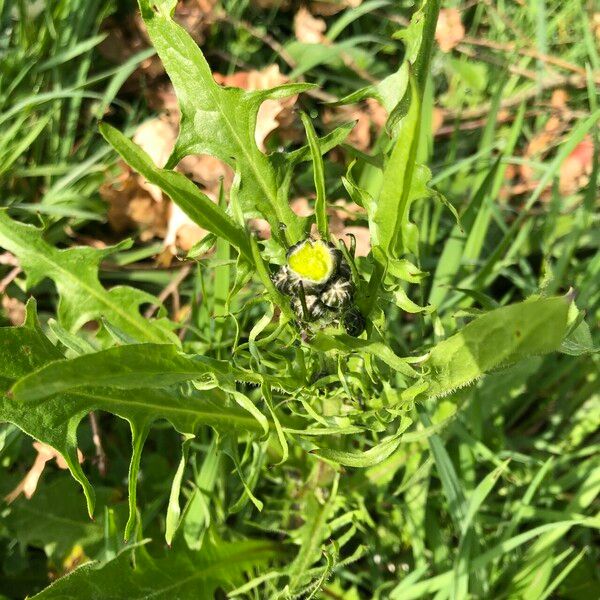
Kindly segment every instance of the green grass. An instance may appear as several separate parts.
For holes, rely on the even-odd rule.
[[[3,504],[0,514],[0,597],[78,598],[175,597],[446,599],[490,598],[587,600],[599,596],[600,391],[599,370],[600,261],[598,257],[598,90],[600,61],[587,3],[457,3],[468,37],[450,53],[429,52],[438,6],[431,0],[423,5],[424,28],[408,25],[415,6],[371,0],[327,18],[327,44],[304,45],[293,37],[293,10],[224,0],[223,15],[203,31],[202,52],[168,17],[173,1],[141,2],[150,36],[179,95],[185,122],[170,166],[187,153],[211,153],[236,168],[240,177],[216,204],[183,175],[159,167],[129,139],[136,125],[150,116],[143,85],[122,87],[152,48],[114,66],[99,51],[111,13],[122,21],[136,9],[134,3],[70,0],[34,3],[11,0],[0,3],[0,180],[5,210],[0,215],[0,247],[18,258],[24,273],[13,273],[5,293],[28,303],[25,327],[0,327],[0,490],[3,496],[15,487],[35,460],[30,436],[52,445],[65,459],[72,474],[49,463],[32,499]],[[322,328],[297,324],[288,299],[268,276],[285,261],[286,247],[304,237],[313,222],[324,236],[329,229],[325,205],[342,196],[364,207],[357,224],[369,228],[374,251],[353,264],[357,304],[368,323],[361,337],[349,336],[335,321]],[[128,243],[111,230],[98,187],[120,168],[117,155],[166,193],[211,234],[203,243],[215,251],[206,258],[197,247],[180,279],[179,263],[159,268],[151,261],[162,245],[142,241],[136,230]],[[253,120],[266,93],[222,89],[210,75],[263,67],[276,62],[291,78],[290,86],[271,95],[299,94],[297,128],[306,142],[270,137],[266,156],[254,144]],[[365,156],[344,143],[348,127],[333,130],[324,121],[323,95],[330,99],[378,97],[391,115]],[[591,138],[595,146],[589,181],[573,194],[559,191],[560,167],[582,140]],[[540,155],[526,156],[527,145],[557,113],[565,124]],[[519,180],[506,178],[523,164],[533,168],[533,183],[524,194],[505,195]],[[259,216],[271,223],[274,238],[265,244],[251,235],[246,219]],[[178,302],[166,301],[150,319],[142,313],[175,280]],[[298,196],[310,197],[315,216],[296,217],[287,202]],[[568,109],[552,113],[548,105],[554,88],[568,89]],[[100,469],[92,429],[97,423],[107,458],[106,472]],[[447,112],[443,131],[432,132],[434,106]],[[93,238],[112,248],[73,248]],[[0,279],[12,272],[15,265],[1,264]],[[179,304],[189,309],[173,318]],[[79,466],[77,447],[87,459]]]

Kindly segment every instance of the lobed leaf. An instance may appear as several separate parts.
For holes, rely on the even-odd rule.
[[[268,376],[245,371],[232,366],[230,362],[199,355],[188,355],[180,351],[177,346],[166,344],[130,344],[125,346],[119,346],[65,360],[55,361],[21,379],[11,390],[15,399],[24,402],[38,402],[52,395],[68,392],[81,387],[109,387],[125,390],[139,388],[141,380],[146,388],[162,388],[192,380],[201,380],[210,386],[231,385],[237,380],[257,385],[267,381],[274,383]],[[289,380],[276,380],[279,385],[295,385]]]
[[[311,152],[313,167],[315,188],[316,192],[315,209],[317,228],[323,240],[329,240],[329,228],[327,212],[325,185],[325,176],[321,149],[310,117],[305,113],[301,113],[301,118],[306,132],[307,138]]]
[[[365,468],[374,466],[380,463],[390,456],[397,449],[401,442],[401,437],[405,430],[412,424],[412,420],[408,417],[403,417],[396,433],[383,440],[368,450],[358,452],[354,452],[325,448],[311,449],[311,453],[323,459],[346,466],[360,468]]]
[[[161,321],[149,321],[140,314],[139,309],[143,303],[159,303],[155,297],[141,290],[120,285],[107,291],[98,280],[98,269],[102,260],[125,245],[99,249],[88,247],[79,247],[60,250],[45,241],[41,230],[33,226],[20,223],[10,218],[5,211],[0,211],[0,246],[15,254],[27,276],[27,284],[29,289],[46,278],[50,278],[55,282],[60,298],[58,309],[58,320],[72,333],[90,321],[103,318],[134,338],[141,341],[178,343],[178,337]]]
[[[520,303],[493,310],[475,319],[456,334],[436,345],[429,354],[423,365],[429,371],[428,375],[429,387],[425,393],[431,397],[440,397],[471,383],[487,372],[513,363],[527,356],[546,353],[556,350],[560,345],[566,333],[569,302],[568,297],[554,297],[552,298],[533,298]]]
[[[150,182],[158,186],[196,223],[201,227],[221,238],[226,240],[232,245],[246,258],[251,260],[251,254],[246,231],[232,220],[226,212],[198,189],[196,185],[181,173],[159,168],[153,163],[149,155],[127,138],[120,131],[102,122],[100,126],[100,132],[126,162]]]
[[[250,92],[237,88],[219,86],[215,81],[210,68],[196,42],[171,17],[172,8],[170,0],[139,0],[140,9],[150,38],[162,61],[176,91],[182,115],[179,136],[166,168],[172,168],[184,157],[191,154],[209,154],[224,161],[241,174],[240,200],[244,206],[257,209],[270,224],[274,235],[278,235],[280,222],[285,224],[288,243],[295,243],[303,237],[304,228],[301,220],[291,209],[281,187],[273,161],[258,148],[255,140],[256,118],[261,104],[268,99],[289,96],[314,87],[310,84],[290,84],[269,90]]]
[[[64,457],[71,472],[84,488],[90,516],[94,510],[94,493],[77,459],[77,427],[83,416],[94,410],[104,410],[127,420],[131,427],[133,450],[129,473],[130,516],[126,528],[126,538],[134,526],[136,485],[142,448],[150,426],[157,419],[166,418],[180,433],[194,435],[200,425],[211,426],[225,432],[241,430],[264,433],[265,422],[270,428],[273,424],[261,415],[261,420],[232,403],[223,391],[215,388],[200,391],[178,387],[172,384],[208,374],[227,379],[218,360],[212,367],[204,361],[186,360],[186,356],[178,354],[176,346],[159,344],[143,344],[119,347],[66,360],[44,335],[37,322],[34,302],[29,302],[27,322],[21,327],[0,328],[0,380],[4,389],[0,410],[0,420],[11,422],[36,439],[53,447]],[[153,374],[149,369],[142,378],[138,369],[147,360],[148,366],[157,369]],[[56,377],[65,379],[61,382],[55,382],[44,392],[41,388]],[[14,393],[8,392],[8,388],[18,380]],[[173,361],[168,378],[169,358]]]
[[[389,258],[399,258],[401,254],[409,250],[415,251],[411,238],[409,216],[410,206],[413,200],[429,194],[426,184],[430,177],[428,169],[416,165],[417,150],[420,137],[421,101],[415,81],[411,78],[410,91],[410,103],[408,112],[401,122],[396,142],[383,173],[383,182],[376,205],[374,214],[370,216],[370,225],[375,244],[381,247]]]
[[[269,541],[249,540],[231,542],[211,541],[207,539],[200,551],[195,552],[180,548],[171,551],[163,558],[153,558],[142,546],[130,547],[124,550],[114,559],[105,563],[90,562],[79,567],[32,598],[32,600],[44,600],[74,598],[85,598],[89,600],[155,599],[171,600],[175,598],[182,600],[212,600],[219,588],[234,588],[244,581],[244,574],[257,566],[263,565],[276,558],[280,551],[277,544]]]

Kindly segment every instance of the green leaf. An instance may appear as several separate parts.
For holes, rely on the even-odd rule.
[[[9,388],[12,382],[49,362],[62,358],[61,354],[43,334],[39,326],[35,310],[35,301],[30,300],[27,305],[26,320],[22,327],[0,328],[0,421],[11,422],[36,439],[53,447],[63,456],[73,476],[83,486],[89,511],[92,515],[94,503],[94,492],[85,475],[78,460],[76,434],[77,426],[84,413],[77,411],[70,414],[64,411],[63,401],[59,399],[44,406],[43,410],[33,411],[7,394]]]
[[[23,547],[31,546],[46,549],[49,556],[58,564],[64,561],[75,545],[81,546],[89,557],[99,550],[104,536],[103,515],[96,521],[91,521],[86,512],[82,497],[72,479],[66,474],[48,485],[39,485],[31,500],[21,496],[10,507],[10,513],[6,522],[10,531]],[[100,489],[97,494],[102,501],[106,501],[111,493],[109,489]]]
[[[224,161],[241,174],[240,200],[246,208],[257,209],[270,224],[273,235],[278,235],[280,222],[285,224],[288,243],[294,243],[303,238],[303,226],[301,220],[291,209],[288,203],[285,186],[281,186],[273,160],[258,148],[255,139],[256,118],[261,104],[268,99],[277,99],[293,95],[311,88],[311,84],[290,84],[269,90],[248,92],[238,88],[220,86],[215,82],[210,68],[197,44],[170,16],[170,2],[166,0],[139,0],[142,15],[153,45],[156,49],[175,88],[182,114],[179,136],[166,168],[172,168],[184,157],[191,154],[209,154]]]
[[[329,240],[329,230],[326,201],[324,168],[321,149],[312,122],[306,113],[301,113],[301,117],[306,133],[311,153],[314,175],[314,180],[316,193],[315,210],[317,228],[323,240]]]
[[[342,143],[347,137],[354,127],[356,123],[356,121],[341,124],[329,133],[322,137],[318,138],[320,151],[323,155]],[[312,157],[310,146],[307,145],[287,153],[274,153],[272,156],[273,161],[278,161],[278,170],[286,171],[286,168],[282,168],[281,164],[292,167],[297,165],[302,162],[310,160]]]
[[[212,541],[207,538],[201,551],[193,552],[180,547],[170,551],[162,558],[153,558],[143,547],[129,548],[121,552],[115,559],[104,564],[91,562],[79,567],[32,598],[32,600],[64,600],[68,598],[85,598],[89,600],[155,599],[172,600],[213,600],[218,588],[232,589],[244,581],[245,573],[278,557],[280,550],[274,542],[249,540],[232,542]]]
[[[296,593],[312,579],[310,567],[321,558],[323,551],[323,544],[332,533],[331,520],[335,514],[336,508],[337,491],[339,483],[339,474],[333,476],[330,492],[322,500],[313,493],[309,492],[304,500],[301,515],[303,524],[291,533],[294,540],[300,547],[295,558],[286,571],[289,578],[289,583],[284,592]]]
[[[23,327],[0,328],[0,378],[5,390],[17,379],[17,392],[5,394],[0,407],[0,419],[13,423],[30,435],[56,449],[65,459],[72,474],[83,486],[90,516],[94,510],[94,493],[77,460],[77,427],[83,416],[94,410],[104,410],[127,420],[131,427],[133,451],[129,472],[130,517],[126,527],[126,538],[134,527],[136,486],[142,449],[150,426],[157,419],[166,418],[180,433],[194,435],[201,424],[211,426],[223,431],[242,429],[260,434],[273,425],[265,417],[237,408],[223,391],[215,388],[216,383],[201,391],[169,385],[204,376],[220,378],[226,383],[233,372],[226,361],[213,363],[202,357],[197,361],[178,352],[176,345],[146,344],[118,347],[65,360],[60,353],[46,338],[37,324],[34,303],[29,303],[27,321]],[[44,392],[38,384],[60,377],[63,383],[55,382]]]
[[[437,263],[431,286],[429,302],[438,307],[447,294],[453,279],[458,271],[464,258],[464,249],[467,238],[466,232],[471,232],[477,216],[484,201],[490,195],[500,167],[500,159],[497,159],[490,169],[471,199],[460,219],[464,232],[457,223],[446,240],[442,251]]]
[[[418,9],[412,14],[410,23],[406,28],[396,33],[394,37],[403,40],[406,49],[405,54],[405,59],[396,72],[389,75],[376,84],[368,86],[346,96],[334,104],[349,104],[357,102],[369,97],[376,98],[384,107],[390,116],[392,114],[404,97],[409,83],[409,65],[412,66],[421,95],[425,85],[440,5],[439,0],[423,0]]]
[[[414,250],[414,244],[411,244],[409,217],[410,206],[413,200],[428,194],[426,184],[430,177],[428,169],[415,166],[420,134],[421,105],[415,80],[411,78],[411,88],[410,105],[407,115],[402,119],[394,148],[383,172],[383,182],[374,213],[370,218],[370,226],[375,245],[379,245],[389,258],[400,258],[401,254],[409,250]]]
[[[564,535],[572,526],[594,527],[594,524],[584,521],[566,520],[543,525],[529,530],[497,545],[473,559],[470,566],[472,571],[482,568],[500,556],[506,556],[520,546],[537,537],[550,532],[560,532]],[[411,600],[424,597],[429,597],[435,592],[442,589],[448,589],[452,582],[454,571],[447,571],[441,574],[421,582],[406,584],[402,582],[392,590],[389,596],[391,600]]]
[[[149,182],[158,186],[196,223],[201,227],[221,238],[226,240],[237,249],[246,259],[251,259],[250,247],[248,241],[248,234],[228,216],[226,212],[200,191],[196,185],[181,173],[158,168],[141,148],[132,142],[119,131],[109,125],[102,123],[99,131],[128,164],[146,178]]]
[[[240,381],[257,384],[272,380],[267,376],[246,371],[233,367],[229,361],[222,361],[199,355],[187,355],[179,350],[178,346],[166,344],[132,344],[123,346],[118,346],[66,360],[56,361],[23,378],[12,389],[15,399],[24,402],[37,402],[55,394],[68,392],[80,387],[112,387],[125,390],[139,388],[141,382],[148,388],[164,388],[168,386],[192,380],[202,380],[204,384],[214,387]],[[276,383],[288,385],[290,381],[278,379]]]
[[[507,460],[490,473],[480,482],[471,495],[468,506],[461,525],[461,537],[454,565],[454,580],[452,597],[457,599],[465,597],[468,593],[469,575],[469,562],[473,553],[472,549],[476,539],[474,530],[472,524],[479,509],[492,490],[501,474],[503,473],[507,466],[509,461]]]
[[[595,347],[588,324],[583,319],[567,336],[563,341],[560,347],[560,352],[573,356],[578,356],[598,352],[599,348]]]
[[[193,438],[191,435],[187,435],[182,444],[182,455],[175,475],[172,482],[165,522],[165,540],[169,546],[172,544],[173,538],[180,524],[181,512],[179,501],[183,476],[188,457],[190,443]]]
[[[344,11],[338,19],[329,27],[326,35],[327,39],[333,41],[353,22],[363,15],[384,7],[390,4],[388,0],[368,0],[368,1],[350,10]]]
[[[42,230],[30,225],[21,224],[11,219],[4,211],[0,211],[0,246],[17,256],[22,268],[27,274],[27,284],[29,289],[48,277],[55,282],[60,298],[57,315],[60,323],[73,333],[90,321],[103,318],[137,340],[157,342],[178,342],[177,336],[167,328],[164,322],[147,320],[139,312],[140,306],[146,303],[159,303],[155,297],[141,290],[120,285],[107,291],[99,282],[98,269],[101,261],[111,254],[129,245],[125,244],[100,250],[89,247],[79,247],[60,250],[49,244],[43,239]]]
[[[348,353],[351,352],[357,352],[369,354],[375,356],[393,369],[409,377],[417,378],[420,374],[409,365],[407,360],[396,355],[391,348],[382,342],[373,341],[355,338],[346,334],[342,334],[328,335],[322,332],[318,332],[311,341],[311,346],[323,351],[327,351],[336,350]]]
[[[269,275],[268,269],[264,259],[262,257],[256,240],[253,235],[250,240],[253,262],[258,276],[268,293],[273,302],[279,306],[283,314],[289,321],[293,321],[295,317],[291,309],[289,299],[280,292],[275,286]]]
[[[404,416],[401,420],[399,427],[396,433],[386,438],[368,450],[357,452],[346,451],[326,448],[322,448],[311,450],[311,453],[323,459],[346,466],[360,468],[364,468],[371,467],[380,463],[391,455],[398,447],[401,442],[401,437],[405,430],[412,424],[412,420],[408,417]]]
[[[406,292],[403,288],[399,288],[393,292],[394,300],[395,304],[404,311],[412,314],[421,313],[429,314],[433,311],[435,307],[431,305],[427,306],[421,306],[412,301],[408,296]]]
[[[222,454],[218,446],[218,441],[216,435],[204,455],[201,468],[195,479],[193,492],[184,510],[183,523],[183,536],[188,547],[193,550],[197,550],[201,548],[204,536],[211,523],[211,513],[209,509],[213,490],[218,478]]]
[[[474,320],[453,336],[437,344],[431,351],[423,366],[429,370],[428,379],[430,385],[426,392],[429,397],[445,396],[458,388],[468,385],[489,371],[509,365],[527,356],[547,353],[556,350],[560,345],[566,333],[569,301],[566,297],[528,299],[523,302],[494,310]]]

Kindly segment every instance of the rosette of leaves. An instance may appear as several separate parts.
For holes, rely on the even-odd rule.
[[[166,522],[166,539],[171,543],[184,516],[191,513],[198,495],[192,496],[182,511],[180,504],[183,471],[191,439],[203,426],[215,429],[215,451],[230,458],[243,489],[227,508],[233,514],[250,502],[260,511],[264,502],[254,494],[257,474],[266,461],[286,462],[291,448],[337,467],[362,468],[380,464],[397,450],[414,417],[413,402],[442,397],[490,372],[527,356],[556,350],[578,318],[570,297],[536,297],[482,314],[436,345],[414,349],[420,356],[399,357],[386,330],[383,299],[392,298],[401,309],[413,313],[431,312],[408,299],[404,283],[419,283],[425,275],[418,267],[418,229],[409,216],[412,203],[435,195],[427,186],[429,170],[417,162],[423,94],[439,1],[424,1],[403,36],[407,51],[400,71],[362,94],[380,96],[391,114],[380,152],[368,165],[378,170],[379,189],[368,191],[355,183],[351,164],[343,182],[350,196],[367,211],[373,250],[353,278],[356,304],[368,325],[360,338],[334,328],[325,328],[306,341],[301,338],[289,301],[270,278],[283,263],[289,248],[306,239],[314,220],[322,240],[329,240],[323,154],[344,140],[352,125],[343,126],[318,139],[308,116],[302,116],[309,144],[294,151],[265,154],[255,145],[254,132],[258,109],[264,100],[296,94],[311,88],[310,84],[290,84],[256,93],[217,85],[198,45],[172,18],[175,0],[140,0],[139,5],[150,37],[176,90],[182,115],[179,139],[165,168],[158,168],[146,153],[115,128],[103,123],[100,132],[130,166],[159,187],[216,240],[217,251],[227,261],[231,248],[237,253],[235,277],[213,293],[226,308],[253,276],[263,287],[258,299],[265,311],[252,319],[245,336],[221,354],[197,343],[181,343],[164,317],[148,322],[139,312],[140,305],[157,299],[125,285],[107,290],[98,279],[99,262],[118,249],[56,248],[46,240],[44,230],[17,222],[0,212],[0,245],[17,256],[32,286],[47,277],[54,281],[60,297],[57,323],[51,326],[52,341],[37,319],[34,301],[29,303],[24,326],[0,329],[1,418],[58,450],[85,491],[90,515],[94,509],[94,493],[77,459],[77,426],[83,417],[92,410],[104,410],[130,423],[133,449],[129,473],[129,517],[125,535],[132,534],[136,520],[136,484],[144,443],[154,421],[165,418],[184,437],[181,464],[174,476]],[[297,530],[293,536],[301,548],[290,570],[272,575],[287,578],[289,593],[310,592],[339,563],[339,543],[326,553],[327,566],[314,567],[329,536],[337,530],[335,492],[316,514],[306,503],[306,530]],[[214,203],[174,167],[185,156],[195,153],[212,154],[234,167],[237,175],[227,205]],[[314,218],[299,218],[290,208],[287,197],[296,166],[310,160],[313,164],[316,195]],[[270,223],[273,242],[261,248],[245,223],[258,213]],[[83,324],[94,318],[102,322],[101,334],[91,344],[77,335]],[[126,559],[121,559],[107,572],[122,573]]]

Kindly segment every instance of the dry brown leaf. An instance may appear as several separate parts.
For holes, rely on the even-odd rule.
[[[133,228],[140,228],[140,239],[147,240],[157,237],[165,239],[165,245],[174,256],[178,247],[187,252],[195,242],[207,233],[188,218],[185,213],[165,198],[160,188],[148,182],[125,165],[123,171],[117,181],[101,186],[101,194],[105,200],[109,202],[109,221],[114,230],[120,232]],[[170,114],[154,118],[143,123],[134,134],[134,141],[147,152],[158,166],[164,166],[176,142],[178,114]],[[194,156],[185,157],[176,168],[204,187],[208,194],[218,188],[221,178],[231,181],[232,177],[231,170],[219,160],[211,156]]]
[[[368,110],[353,103],[353,105],[337,106],[330,109],[325,109],[322,116],[323,123],[328,126],[333,126],[338,125],[344,122],[357,121],[345,141],[360,150],[365,151],[370,147],[371,141],[371,118]]]
[[[445,117],[445,111],[438,107],[434,107],[432,114],[432,134],[435,134],[443,125]]]
[[[291,4],[290,0],[252,0],[252,4],[261,9],[268,9],[277,8],[281,10],[285,10],[289,9]]]
[[[370,250],[370,234],[367,227],[355,225],[356,218],[365,214],[364,209],[353,202],[349,202],[342,199],[331,203],[327,209],[329,221],[330,232],[333,238],[344,240],[349,245],[350,241],[347,235],[353,235],[356,239],[356,256],[367,256]],[[304,197],[298,197],[290,203],[291,208],[298,216],[305,217],[311,216],[314,211],[308,199]],[[313,235],[318,236],[316,226],[314,223],[311,232]],[[265,237],[270,237],[267,224],[266,229],[262,232]],[[268,230],[268,234],[264,233]]]
[[[270,225],[265,219],[259,218],[253,218],[248,221],[248,224],[251,230],[258,238],[263,239],[270,239],[271,235]]]
[[[388,114],[386,110],[376,99],[372,98],[366,99],[367,109],[372,122],[380,131],[384,127],[386,123],[388,118]]]
[[[551,103],[552,108],[557,109],[557,110],[566,108],[569,99],[569,95],[567,91],[561,88],[557,88],[559,89],[554,90],[552,94],[550,103]]]
[[[152,159],[157,166],[162,168],[166,163],[174,147],[177,136],[177,127],[169,116],[164,115],[156,118],[145,121],[137,129],[133,137],[133,141],[141,147]],[[149,183],[143,178],[139,178],[138,182],[141,187],[149,192],[150,196],[157,202],[162,202],[162,192],[158,186]]]
[[[556,144],[559,140],[562,133],[568,125],[568,121],[565,120],[563,112],[567,107],[568,94],[563,90],[559,89],[553,92],[550,104],[555,111],[546,121],[542,130],[538,132],[531,138],[524,151],[524,157],[528,159],[538,159],[544,157]],[[519,170],[522,184],[526,190],[529,189],[530,184],[536,181],[534,170],[529,164],[521,164]]]
[[[311,44],[317,44],[326,42],[324,34],[326,30],[326,22],[322,19],[313,17],[306,7],[301,7],[294,17],[294,33],[297,40],[304,43]]]
[[[446,53],[451,51],[465,37],[465,30],[461,20],[460,12],[456,8],[440,9],[436,27],[435,38],[439,46],[441,51]]]
[[[171,153],[175,143],[177,135],[177,127],[169,116],[163,115],[143,122],[137,129],[133,137],[133,141],[141,147],[152,159],[155,164],[162,168],[167,161]]]
[[[5,497],[5,501],[10,504],[23,493],[28,500],[32,497],[36,490],[40,478],[48,461],[55,459],[58,467],[64,470],[68,468],[64,459],[57,450],[46,444],[35,441],[33,446],[37,452],[37,455],[33,465],[20,483]],[[79,463],[83,463],[83,455],[79,449],[77,451]]]
[[[140,13],[136,12],[127,16],[113,17],[107,18],[103,25],[103,31],[107,36],[98,47],[100,54],[106,59],[115,64],[122,64],[127,60],[151,45]],[[155,55],[144,60],[123,86],[122,91],[129,92],[138,91],[143,81],[148,80],[153,81],[164,74],[164,68],[158,56]]]
[[[177,170],[184,174],[202,187],[209,195],[213,194],[215,198],[220,185],[220,181],[223,180],[225,188],[229,188],[233,180],[233,172],[231,168],[221,160],[210,155],[191,155],[184,158],[177,166]]]
[[[115,231],[120,232],[133,228],[140,228],[140,239],[147,240],[156,237],[163,238],[170,255],[175,256],[177,247],[186,252],[207,233],[199,227],[178,207],[165,198],[160,189],[124,166],[122,173],[116,180],[104,184],[100,191],[102,196],[109,204],[109,222]],[[175,95],[170,84],[163,84],[152,97],[155,108],[167,112],[141,124],[132,138],[141,148],[147,152],[158,166],[163,166],[172,152],[177,137],[180,115]],[[184,158],[176,168],[199,185],[208,196],[215,200],[222,180],[227,189],[233,181],[233,170],[220,160],[210,155],[192,155]],[[283,123],[287,126],[294,120],[293,108],[297,95],[281,100],[267,100],[261,105],[257,117],[255,137],[257,145],[264,151],[267,137]],[[237,73],[227,76],[215,73],[214,79],[222,85],[239,87],[251,91],[275,87],[289,81],[276,64],[263,69]],[[165,263],[165,252],[160,260]]]
[[[387,112],[375,99],[369,99],[362,105],[354,104],[350,105],[340,106],[325,110],[322,117],[324,125],[337,125],[343,122],[356,121],[356,124],[348,136],[346,141],[350,144],[362,151],[366,151],[370,148],[372,139],[372,129],[378,134],[384,126],[387,120]]]
[[[326,17],[334,15],[347,8],[355,8],[361,4],[363,0],[314,0],[307,3],[313,14]],[[280,10],[289,10],[293,4],[290,0],[252,0],[252,4],[257,7],[266,10],[276,8]]]
[[[305,197],[299,197],[294,199],[290,202],[290,206],[294,213],[300,217],[307,217],[311,215],[313,211],[308,199]]]
[[[555,149],[570,126],[573,115],[568,106],[569,97],[566,91],[562,89],[557,89],[552,94],[550,101],[552,112],[541,129],[532,136],[523,152],[524,158],[534,161],[544,161]],[[593,165],[594,148],[591,138],[587,136],[583,141],[579,143],[561,165],[559,177],[559,189],[562,195],[574,194],[588,184]],[[500,192],[501,199],[508,200],[512,197],[530,193],[538,184],[538,177],[533,167],[525,163],[517,166],[509,165],[506,171],[505,184]],[[541,202],[548,201],[551,196],[551,188],[547,187],[542,193]]]
[[[321,0],[319,1],[312,1],[310,4],[310,8],[313,13],[323,17],[331,16],[347,8],[357,8],[362,2],[362,0]]]
[[[562,194],[570,195],[585,187],[589,183],[589,179],[593,168],[594,146],[591,136],[586,136],[573,150],[565,160],[561,166],[560,170],[559,189]]]
[[[258,111],[255,135],[255,140],[260,150],[265,151],[265,142],[270,133],[282,125],[288,126],[294,117],[292,108],[297,99],[297,94],[287,98],[279,100],[269,99],[262,103]],[[222,85],[239,87],[249,91],[263,90],[285,84],[289,82],[289,78],[281,73],[278,65],[274,64],[261,70],[243,71],[226,76],[216,73],[214,75],[215,80]]]
[[[129,15],[108,18],[104,22],[102,28],[107,37],[99,46],[99,50],[103,57],[112,63],[120,65],[133,56],[151,46],[145,25],[138,11]],[[145,96],[150,106],[156,108],[160,101],[161,92],[170,88],[162,62],[156,54],[143,61],[122,86],[120,91]],[[177,4],[174,16],[175,20],[186,29],[198,44],[203,43],[207,29],[220,17],[220,9],[216,0],[180,0]]]
[[[16,326],[21,326],[25,320],[26,311],[25,304],[17,299],[9,296],[5,292],[2,296],[1,304],[6,316],[11,323]]]
[[[363,226],[345,226],[342,233],[343,236],[354,235],[356,242],[356,248],[355,252],[357,257],[366,257],[369,253],[371,248],[370,243],[370,233],[368,228]]]
[[[177,4],[174,16],[175,20],[188,32],[197,43],[203,43],[207,27],[214,23],[218,16],[218,12],[216,9],[218,3],[217,0],[180,0]]]
[[[367,256],[370,250],[370,235],[368,227],[356,225],[357,218],[364,217],[366,211],[354,202],[350,202],[344,199],[340,199],[331,204],[328,210],[330,221],[331,232],[333,236],[344,241],[348,246],[350,243],[349,235],[353,235],[356,241],[356,256]]]
[[[200,227],[189,218],[178,205],[170,202],[168,224],[168,228],[164,240],[164,244],[166,248],[170,248],[174,255],[177,248],[187,252],[192,248],[194,244],[201,240],[208,232]]]
[[[100,196],[109,204],[108,215],[109,224],[115,232],[122,233],[130,229],[140,228],[140,236],[144,241],[156,237],[164,237],[167,229],[167,203],[155,199],[146,188],[147,184],[144,179],[130,169],[125,163],[121,163],[122,170],[118,177],[110,181],[106,181],[100,188]]]

